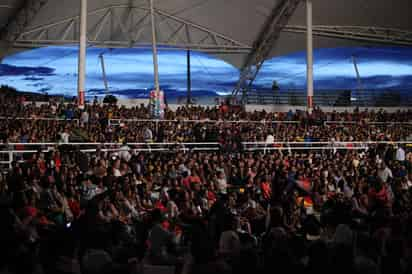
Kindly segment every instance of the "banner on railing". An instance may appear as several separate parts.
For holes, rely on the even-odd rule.
[[[165,104],[164,101],[164,92],[162,91],[158,91],[154,90],[150,92],[150,105],[152,112],[152,117],[156,119],[163,119],[164,117]]]

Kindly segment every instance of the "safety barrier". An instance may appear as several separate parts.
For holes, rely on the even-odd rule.
[[[401,90],[319,90],[315,90],[313,99],[316,106],[346,107],[350,106],[355,107],[397,107],[401,106],[408,107],[412,106],[412,98],[410,89],[405,89]],[[279,90],[275,91],[271,90],[256,90],[248,93],[247,100],[248,104],[267,105],[282,105],[303,106],[307,106],[307,95],[305,90]]]
[[[325,120],[324,125],[357,125],[361,124],[372,125],[379,125],[385,126],[398,125],[412,125],[412,122],[383,122],[365,121],[361,121],[363,122],[357,121],[326,121]]]
[[[165,119],[161,120],[153,119],[132,119],[114,118],[108,120],[108,125],[117,125],[121,123],[187,123],[224,124],[300,124],[302,121],[284,120],[262,120],[258,121],[244,120],[211,120],[207,119],[197,120],[173,119]],[[388,122],[366,121],[338,121],[323,121],[324,125],[339,124],[356,124],[379,125],[412,125],[412,122],[394,122],[396,121]],[[78,124],[80,123],[80,119],[74,118],[76,119],[55,118],[47,117],[8,117],[0,116],[0,120],[20,120],[43,121],[50,121],[71,122],[75,122]]]
[[[123,119],[119,118],[117,119],[109,119],[108,122],[109,125],[118,125],[121,123],[178,123],[193,123],[216,124],[300,124],[300,121],[292,121],[284,120],[286,121],[274,120],[263,120],[259,121],[241,120],[211,120],[207,119],[201,120],[181,120],[177,119],[171,120],[167,120],[145,119]]]
[[[87,153],[94,153],[98,151],[112,153],[127,151],[134,153],[143,152],[184,152],[184,153],[196,151],[217,151],[230,152],[232,149],[225,144],[214,142],[192,143],[177,143],[173,142],[165,143],[149,143],[128,143],[127,145],[119,143],[70,143],[66,144],[58,143],[14,143],[0,144],[0,169],[11,168],[13,161],[22,161],[24,155],[41,152],[45,153],[54,151],[63,145],[72,150]],[[412,148],[412,141],[363,141],[341,142],[334,141],[324,142],[275,142],[271,143],[263,142],[245,142],[241,143],[243,151],[250,152],[255,152],[260,151],[264,153],[275,151],[331,151],[335,152],[339,150],[367,150],[370,146],[377,145],[401,145]]]
[[[0,116],[0,120],[20,120],[27,121],[48,121],[67,122],[76,122],[77,126],[78,125],[80,124],[80,120],[76,118],[76,119],[57,118],[51,117],[8,117]]]

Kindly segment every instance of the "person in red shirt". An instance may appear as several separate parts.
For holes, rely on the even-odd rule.
[[[267,201],[269,201],[271,198],[272,194],[271,187],[270,183],[264,180],[262,180],[261,185],[261,189],[263,196],[263,198]]]
[[[74,197],[69,197],[68,200],[68,204],[70,209],[73,214],[74,218],[78,218],[79,217],[81,213],[80,204]]]
[[[187,173],[183,173],[185,174],[182,176],[184,176],[182,180],[182,184],[185,188],[189,189],[190,187],[190,176],[187,176]]]
[[[59,171],[61,167],[61,163],[60,152],[58,151],[57,150],[54,154],[54,159],[53,157],[55,167],[57,172],[58,171]]]
[[[155,208],[159,210],[163,213],[167,211],[167,209],[163,204],[161,200],[158,200],[155,204]]]
[[[44,159],[44,154],[42,153],[41,152],[37,161],[37,166],[41,174],[45,174],[46,170],[47,170],[46,161]]]
[[[196,171],[194,170],[192,170],[191,175],[190,177],[189,175],[189,180],[191,185],[194,184],[201,184],[201,180]]]
[[[67,199],[68,205],[73,215],[74,219],[77,219],[81,214],[81,212],[80,203],[75,194],[76,192],[73,186],[71,186],[68,191],[67,194]]]
[[[390,201],[387,189],[378,178],[377,180],[373,182],[373,188],[372,186],[369,190],[368,197],[369,195],[369,201],[371,201],[371,207],[385,207],[389,206]]]

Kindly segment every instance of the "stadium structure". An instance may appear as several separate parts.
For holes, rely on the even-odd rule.
[[[4,1],[0,6],[1,57],[28,49],[53,45],[66,45],[81,44],[80,56],[84,56],[86,47],[128,48],[133,47],[151,47],[156,44],[156,49],[181,49],[202,51],[216,56],[240,69],[239,81],[232,94],[245,97],[265,60],[272,57],[307,49],[308,63],[308,105],[311,106],[313,101],[313,48],[368,45],[387,45],[410,46],[412,42],[412,22],[409,18],[410,1],[400,0],[395,3],[383,0],[369,1],[346,0],[342,1],[313,0],[309,1],[293,0],[258,0],[254,1],[232,0],[225,1],[207,0],[190,1],[186,0],[153,1],[131,0],[117,1],[84,0],[80,1],[64,0],[19,0],[15,1]],[[83,65],[79,65],[79,90],[84,91],[84,72]]]
[[[352,106],[341,110],[317,107],[313,81],[313,49],[344,46],[412,45],[411,0],[85,0],[0,0],[0,58],[34,48],[64,45],[78,45],[78,97],[71,100],[43,95],[42,101],[4,86],[0,87],[0,273],[145,274],[186,274],[275,273],[285,269],[293,273],[383,273],[412,274],[412,108],[360,109]],[[108,94],[101,103],[97,99],[89,104],[84,101],[87,47],[108,48],[150,48],[153,54],[154,87],[151,104],[136,104],[125,107]],[[307,77],[304,106],[298,109],[248,104],[254,81],[266,59],[297,51],[306,51]],[[193,105],[190,99],[190,51],[201,51],[221,58],[239,69],[239,78],[230,98],[213,106]],[[188,99],[186,105],[163,106],[158,73],[158,50],[187,50],[188,69]],[[335,100],[345,105],[351,93],[345,93]],[[104,56],[100,55],[101,62],[104,74]],[[354,57],[354,68],[360,78]],[[272,91],[279,89],[274,81]]]

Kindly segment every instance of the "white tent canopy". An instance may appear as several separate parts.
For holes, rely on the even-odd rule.
[[[214,54],[237,67],[241,67],[247,54],[252,48],[261,30],[270,17],[272,9],[282,1],[275,0],[154,0],[156,15],[158,42],[160,47],[189,48]],[[412,45],[412,21],[409,17],[412,4],[410,0],[389,1],[385,0],[313,0],[314,46],[320,48],[351,45],[380,44]],[[19,50],[50,45],[60,45],[77,43],[79,38],[79,17],[80,7],[78,0],[2,0],[0,4],[0,22],[3,56]],[[105,47],[145,47],[151,44],[151,32],[148,0],[88,0],[88,46]],[[301,1],[283,29],[268,58],[305,49],[305,1]]]

